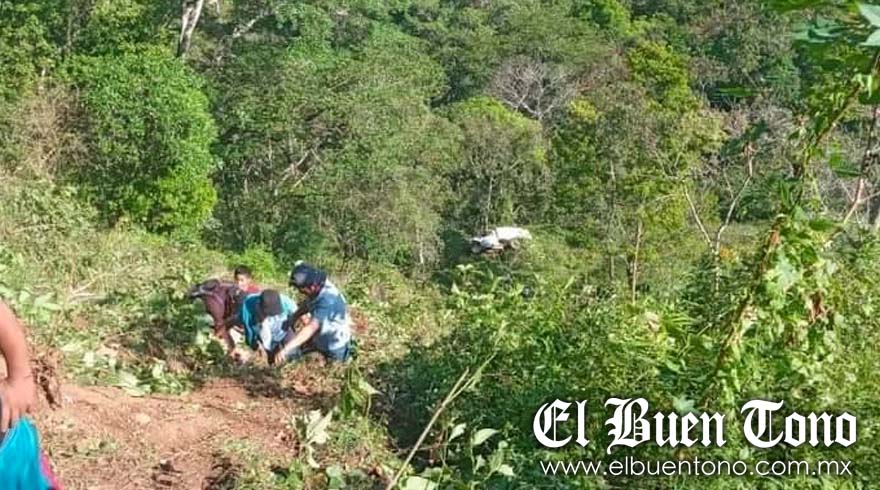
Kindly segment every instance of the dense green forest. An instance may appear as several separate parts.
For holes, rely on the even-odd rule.
[[[60,357],[64,383],[117,386],[136,397],[175,396],[219,379],[286,386],[315,380],[321,393],[278,415],[291,421],[295,455],[287,459],[245,439],[225,441],[231,474],[211,488],[266,489],[384,488],[404,466],[398,489],[428,488],[876,489],[880,473],[880,258],[880,7],[835,0],[394,0],[0,0],[0,294],[25,321],[39,358]],[[323,369],[312,362],[275,371],[230,366],[181,292],[195,282],[247,263],[264,283],[286,288],[286,274],[299,258],[321,266],[342,286],[360,317],[360,354],[353,367]],[[538,461],[615,460],[628,455],[650,460],[852,460],[851,476],[633,477],[544,476]],[[651,444],[607,452],[604,399],[645,397],[655,410],[721,412],[732,422],[725,447],[672,449]],[[735,429],[742,403],[756,398],[779,401],[798,413],[846,411],[858,417],[858,442],[851,446],[754,448]],[[539,449],[531,429],[536,410],[553,399],[589,400],[591,445],[554,451]],[[535,239],[495,258],[472,255],[467,240],[489,229],[509,225],[527,227]],[[89,488],[83,469],[115,454],[63,450],[47,424],[47,448],[70,488]]]

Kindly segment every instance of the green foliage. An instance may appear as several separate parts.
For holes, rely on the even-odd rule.
[[[169,0],[96,0],[94,1],[68,1],[69,7],[67,14],[67,48],[83,54],[93,55],[118,54],[124,52],[137,52],[145,45],[161,46],[173,39],[170,30],[163,28],[171,19],[178,16],[177,3]]]
[[[314,457],[317,446],[326,444],[329,438],[328,429],[332,419],[333,411],[323,414],[318,410],[313,410],[304,415],[295,417],[293,423],[295,429],[307,462],[310,467],[315,468],[320,468]]]
[[[339,404],[340,414],[344,417],[351,417],[357,414],[364,416],[368,416],[370,411],[373,397],[381,394],[375,388],[370,385],[363,375],[356,362],[349,365],[346,369],[346,373]]]
[[[0,2],[0,290],[39,341],[64,353],[66,370],[77,382],[113,384],[136,396],[187,390],[214,376],[234,376],[199,307],[181,300],[182,288],[239,262],[252,267],[262,282],[280,279],[295,258],[321,263],[344,289],[363,331],[363,354],[318,401],[291,421],[300,456],[280,475],[254,446],[233,444],[234,478],[224,488],[366,488],[377,483],[369,470],[400,466],[390,448],[409,447],[453,379],[485,358],[484,382],[445,412],[401,488],[629,488],[637,484],[621,478],[550,480],[535,469],[536,459],[606,459],[600,417],[591,417],[588,432],[600,436],[584,451],[537,451],[529,429],[535,409],[550,398],[600,400],[624,394],[644,396],[660,411],[711,408],[730,415],[744,398],[782,399],[801,412],[843,407],[859,414],[859,445],[846,449],[784,448],[760,454],[761,459],[852,459],[864,470],[852,480],[675,479],[646,483],[656,489],[784,488],[792,490],[872,488],[878,459],[878,261],[874,116],[880,92],[876,52],[880,16],[875,5],[805,0],[758,2],[616,0],[467,2],[424,0],[206,2],[185,62],[171,56],[180,26],[181,2],[130,0]],[[527,247],[495,257],[471,256],[465,244],[476,231],[507,224],[526,225],[535,237]],[[694,455],[728,460],[759,457],[735,436],[721,449],[690,448]],[[638,450],[641,458],[668,460],[681,455],[654,446]],[[107,448],[88,442],[90,456]]]
[[[234,255],[230,263],[230,267],[235,267],[239,265],[243,265],[249,267],[254,274],[257,282],[274,278],[285,275],[288,271],[282,270],[277,263],[273,254],[267,248],[260,246],[251,246],[241,253]]]
[[[394,262],[403,265],[423,265],[433,262],[439,254],[436,236],[445,194],[433,177],[446,166],[455,153],[454,129],[427,109],[426,102],[441,91],[439,68],[420,52],[425,48],[419,41],[392,29],[376,28],[350,56],[325,49],[255,52],[253,56],[243,57],[223,83],[234,83],[236,87],[217,115],[224,135],[224,171],[221,175],[224,198],[218,214],[229,230],[218,230],[225,243],[267,243],[290,260],[327,251]]]
[[[86,127],[87,153],[71,172],[73,177],[85,187],[87,196],[112,223],[125,218],[156,232],[188,234],[197,232],[210,215],[217,196],[209,178],[214,165],[210,149],[216,131],[208,110],[208,101],[200,89],[199,77],[161,50],[146,50],[139,53],[114,56],[75,58],[69,65],[71,81],[82,93],[80,102]]]
[[[56,10],[61,2],[3,1],[0,5],[0,57],[0,101],[17,98],[21,94],[32,88],[39,76],[54,66],[57,54],[57,47],[52,43],[53,28],[57,28],[58,17]]]
[[[584,12],[588,18],[600,26],[618,35],[626,35],[630,33],[632,29],[631,22],[631,13],[627,7],[618,0],[593,0],[584,7]]]
[[[453,214],[464,228],[477,231],[498,225],[526,223],[539,216],[545,203],[542,198],[550,187],[550,174],[546,161],[546,152],[539,124],[509,110],[496,100],[483,97],[468,100],[451,106],[448,117],[461,128],[463,137],[461,161],[453,173],[454,191],[457,201],[453,205]]]
[[[512,454],[507,441],[499,441],[495,449],[485,455],[480,452],[499,431],[487,428],[474,431],[464,439],[467,424],[461,423],[451,427],[440,456],[443,466],[427,468],[418,476],[407,477],[400,486],[404,489],[473,489],[501,485],[504,480],[513,481],[516,476],[512,467],[508,463]]]
[[[662,284],[668,279],[662,271],[666,266],[673,275],[677,268],[667,245],[673,241],[678,244],[673,248],[687,253],[694,243],[683,241],[677,231],[687,226],[687,206],[681,187],[702,164],[702,155],[717,148],[720,133],[717,120],[700,111],[674,113],[656,109],[656,102],[647,96],[638,85],[622,83],[607,92],[600,91],[574,101],[561,121],[554,137],[550,157],[556,176],[552,211],[556,222],[567,232],[574,243],[592,243],[602,248],[606,259],[604,275],[614,284],[626,275],[633,282],[633,267],[638,261],[649,265],[644,272],[649,272],[655,263],[661,268],[655,272]]]
[[[181,291],[225,261],[223,257],[195,247],[182,246],[135,229],[102,230],[94,224],[95,213],[76,198],[74,189],[56,187],[51,183],[5,177],[0,202],[0,271],[2,275],[0,293],[26,322],[39,341],[63,352],[66,366],[75,379],[121,385],[133,393],[142,394],[156,391],[177,392],[193,385],[200,374],[215,369],[223,354],[208,326],[199,320],[204,311],[178,300]],[[22,234],[20,230],[32,230],[31,234]]]
[[[686,66],[686,61],[665,46],[655,42],[642,42],[628,52],[628,61],[636,81],[645,85],[654,99],[662,105],[670,109],[685,111],[696,109],[698,102],[691,93],[689,85],[689,78]]]

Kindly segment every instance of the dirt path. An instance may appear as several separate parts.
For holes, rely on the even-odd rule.
[[[294,437],[289,423],[293,416],[303,412],[303,401],[293,396],[262,396],[247,392],[238,381],[220,379],[189,394],[180,396],[132,397],[120,389],[104,387],[85,387],[67,384],[61,387],[63,406],[51,409],[43,404],[36,417],[45,446],[63,484],[69,489],[196,489],[211,488],[210,481],[222,471],[223,451],[229,441],[246,439],[264,452],[285,462],[294,456]]]

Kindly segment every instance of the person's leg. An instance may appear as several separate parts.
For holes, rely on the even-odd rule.
[[[290,363],[302,360],[306,354],[317,350],[313,343],[310,341],[303,344],[303,345],[293,349],[285,357],[285,361]],[[295,334],[293,332],[289,332],[285,338],[285,343],[289,342]]]
[[[63,490],[63,488],[52,470],[51,464],[46,456],[45,452],[41,452],[41,469],[44,476],[48,482],[50,486],[50,490]]]
[[[353,357],[353,342],[350,342],[341,348],[328,351],[321,353],[329,360],[339,362],[347,363],[351,361]]]

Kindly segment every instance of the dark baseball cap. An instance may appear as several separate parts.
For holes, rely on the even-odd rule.
[[[323,285],[326,279],[326,273],[323,271],[305,263],[298,263],[291,272],[289,283],[290,286],[300,289],[314,285]]]

